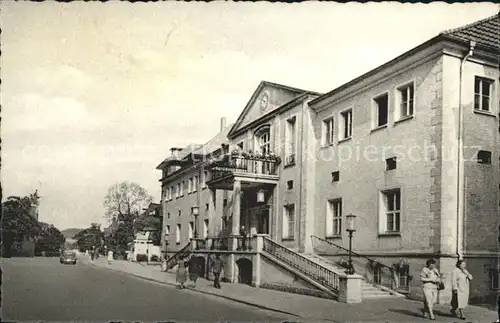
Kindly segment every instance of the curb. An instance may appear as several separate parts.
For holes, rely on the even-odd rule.
[[[214,296],[235,302],[265,310],[271,311],[292,316],[302,318],[301,316],[296,314],[276,309],[253,303],[238,299],[215,293],[189,288],[186,289],[186,290],[203,294]],[[148,281],[170,286],[177,287],[177,285],[169,282],[161,281],[151,278],[119,270],[119,269],[104,267],[88,262],[84,262],[84,263],[92,266],[98,268],[106,269],[118,272]]]

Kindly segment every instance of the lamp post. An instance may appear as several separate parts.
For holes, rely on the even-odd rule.
[[[264,203],[265,201],[265,191],[262,189],[260,189],[257,193],[257,202],[260,203]]]
[[[192,206],[191,210],[193,215],[195,219],[194,224],[194,237],[195,239],[198,238],[197,225],[197,220],[199,213],[199,207],[195,205],[196,206]]]
[[[346,270],[346,274],[351,275],[355,273],[354,268],[352,262],[352,240],[353,234],[356,230],[355,229],[355,222],[356,216],[352,214],[350,214],[346,216],[346,230],[349,234],[349,252],[348,265],[348,269]]]

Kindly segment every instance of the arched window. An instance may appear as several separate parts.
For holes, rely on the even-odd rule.
[[[270,152],[271,150],[271,140],[270,127],[269,125],[265,125],[261,127],[255,132],[256,144],[257,148],[256,151],[258,149],[260,153],[265,154]]]

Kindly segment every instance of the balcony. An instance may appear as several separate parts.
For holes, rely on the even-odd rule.
[[[257,184],[276,184],[279,179],[278,170],[281,161],[279,157],[271,156],[253,156],[244,154],[233,154],[224,156],[219,160],[208,163],[207,169],[211,172],[211,179],[206,183],[213,188],[229,189],[233,180],[239,180],[248,185]]]

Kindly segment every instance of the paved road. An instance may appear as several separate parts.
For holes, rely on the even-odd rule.
[[[280,313],[272,312],[210,296],[196,293],[186,290],[178,290],[173,287],[163,285],[102,268],[97,268],[80,262],[76,266],[59,264],[58,258],[12,258],[1,260],[2,268],[2,315],[3,321],[88,321],[108,321],[112,320],[135,321],[165,321],[169,320],[182,321],[233,321],[281,321],[289,319],[298,320]]]

